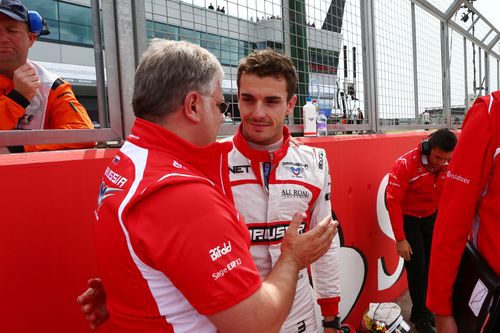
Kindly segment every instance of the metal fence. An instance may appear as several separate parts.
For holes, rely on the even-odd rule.
[[[60,131],[56,134],[0,132],[0,141],[12,144],[72,141],[88,141],[90,136],[100,142],[125,137],[134,120],[131,104],[134,71],[143,52],[152,38],[161,38],[190,41],[208,49],[219,59],[225,70],[225,78],[222,84],[224,96],[232,104],[219,134],[225,135],[234,133],[240,120],[237,99],[236,75],[238,60],[256,49],[272,48],[291,57],[299,73],[298,102],[293,114],[288,120],[290,131],[301,134],[301,108],[308,94],[315,98],[318,109],[327,115],[329,134],[359,132],[370,133],[386,131],[460,126],[467,110],[476,97],[499,89],[500,33],[466,0],[244,0],[110,0],[102,1],[92,0],[98,97],[101,129],[77,135],[72,131]]]
[[[291,57],[299,73],[298,101],[293,116],[287,120],[293,132],[301,133],[301,108],[308,94],[316,101],[317,107],[329,117],[329,132],[377,132],[395,130],[447,127],[459,128],[466,112],[475,98],[498,89],[499,35],[499,31],[493,26],[465,0],[449,1],[406,0],[402,1],[382,0],[283,1],[273,0],[221,1],[199,0],[147,0],[143,1],[130,1],[130,5],[143,6],[147,39],[160,38],[191,41],[210,50],[222,63],[226,74],[223,84],[223,92],[231,107],[220,134],[231,134],[240,120],[237,99],[236,74],[238,60],[254,50],[270,47]],[[122,12],[118,17],[129,16]]]

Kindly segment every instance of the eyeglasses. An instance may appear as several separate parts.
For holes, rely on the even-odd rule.
[[[215,100],[216,102],[216,104],[221,113],[225,114],[229,107],[229,102],[225,101],[225,100],[221,102],[217,102],[217,99],[215,97],[208,95],[203,95],[203,96],[211,98]]]

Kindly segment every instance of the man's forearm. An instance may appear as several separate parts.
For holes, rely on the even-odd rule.
[[[221,332],[227,333],[238,332],[253,332],[257,333],[278,332],[282,326],[292,306],[294,299],[297,281],[297,277],[299,269],[296,262],[292,259],[281,256],[270,274],[259,289],[252,295],[240,303],[234,306],[229,309],[213,315],[208,316],[209,318]]]

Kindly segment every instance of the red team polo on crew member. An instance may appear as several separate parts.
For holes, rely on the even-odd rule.
[[[500,276],[500,90],[488,96],[478,98],[472,107],[468,112],[463,124],[463,130],[453,156],[452,162],[435,226],[431,257],[427,303],[429,309],[440,315],[450,315],[452,311],[452,291],[460,262],[469,234],[481,254],[496,273]]]
[[[227,154],[231,147],[230,143],[217,143],[203,147],[195,146],[159,126],[138,118],[126,142],[110,164],[103,177],[96,212],[95,231],[99,270],[106,288],[107,304],[113,325],[121,332],[154,332],[217,332],[216,327],[204,316],[225,310],[252,295],[262,284],[249,250],[249,231],[226,195],[232,196],[229,185]]]
[[[420,218],[429,216],[435,213],[438,208],[440,195],[442,191],[448,168],[447,164],[444,165],[436,172],[431,171],[428,166],[427,156],[421,154],[421,145],[418,147],[406,153],[397,159],[389,175],[389,179],[386,194],[386,203],[396,240],[399,241],[406,239],[404,232],[403,225],[403,215],[408,215]]]

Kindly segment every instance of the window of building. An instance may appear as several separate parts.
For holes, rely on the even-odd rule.
[[[183,28],[179,28],[179,39],[181,40],[188,41],[194,44],[201,45],[201,33],[197,31],[189,29]]]
[[[46,19],[50,27],[50,34],[46,36],[41,36],[39,40],[58,40],[58,41],[93,46],[92,18],[90,7],[52,0],[24,0],[23,4],[30,10],[38,11],[40,15]]]
[[[230,66],[238,63],[239,59],[239,49],[238,51],[239,45],[238,40],[225,37],[221,37],[221,51],[220,60],[221,64]]]
[[[336,74],[338,65],[339,56],[339,52],[335,51],[315,48],[309,48],[309,67],[312,72],[330,74]]]
[[[215,55],[219,60],[221,56],[220,36],[215,35],[206,33],[202,33],[202,35],[201,46],[205,48]]]
[[[61,40],[78,43],[92,45],[93,41],[92,22],[91,9],[88,7],[79,6],[67,3],[59,2],[59,20],[60,36]]]
[[[157,38],[172,40],[179,40],[179,28],[174,26],[168,25],[164,23],[149,21],[149,19],[146,23],[147,35],[148,39]]]
[[[185,40],[201,46],[205,48],[215,55],[218,60],[224,65],[228,66],[237,67],[240,59],[252,52],[256,47],[255,43],[248,42],[226,37],[222,37],[217,35],[193,30],[174,26],[163,23],[147,20],[146,25],[147,35],[148,39],[159,38],[173,40]]]

